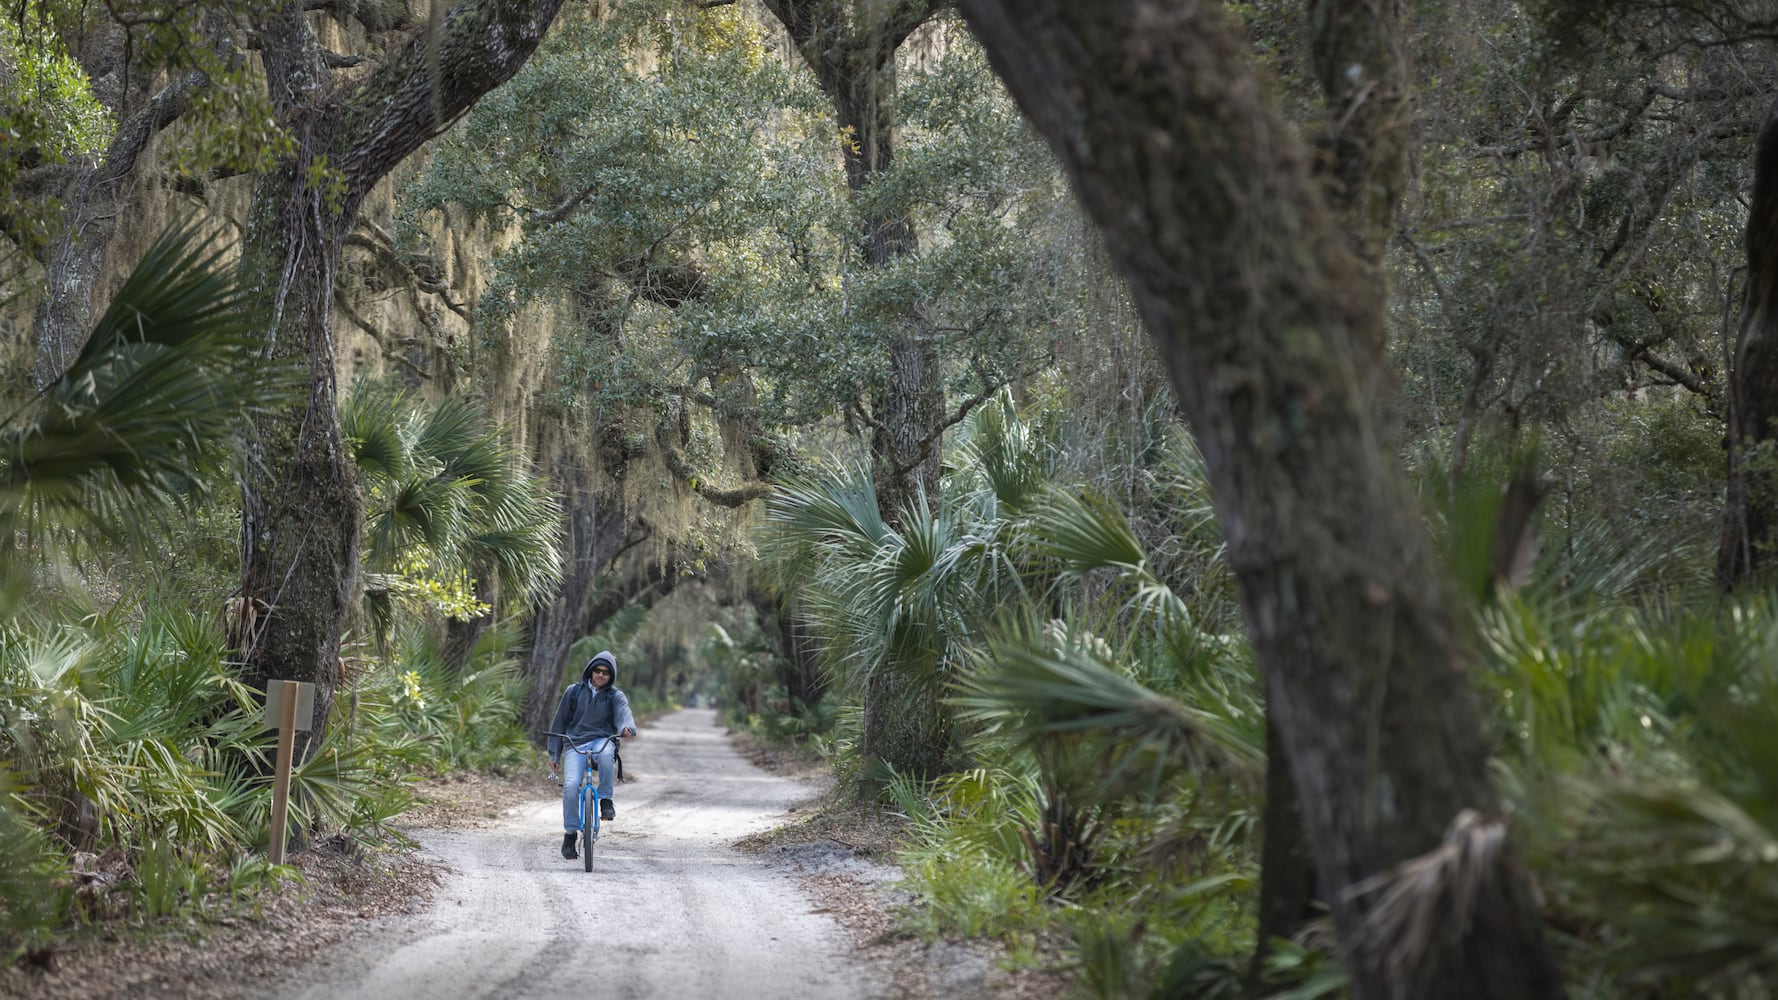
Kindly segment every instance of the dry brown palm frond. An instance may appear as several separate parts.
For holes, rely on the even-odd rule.
[[[1349,897],[1371,897],[1359,941],[1351,942],[1358,954],[1383,955],[1385,980],[1394,984],[1398,996],[1409,996],[1429,956],[1470,933],[1479,901],[1490,889],[1506,859],[1507,825],[1502,818],[1488,818],[1466,808],[1455,817],[1438,847],[1355,884],[1348,891]]]

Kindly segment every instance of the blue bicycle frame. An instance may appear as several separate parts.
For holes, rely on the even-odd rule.
[[[598,765],[595,754],[604,748],[603,744],[617,745],[618,738],[614,736],[587,742],[581,746],[574,745],[566,734],[550,733],[546,735],[562,737],[564,753],[571,752],[581,755],[584,759],[578,797],[578,826],[584,870],[592,871],[594,845],[599,834],[600,824],[598,781]]]

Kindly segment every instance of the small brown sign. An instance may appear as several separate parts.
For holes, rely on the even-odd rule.
[[[294,716],[294,731],[308,731],[313,727],[314,705],[314,684],[307,682],[296,682],[297,693]],[[265,728],[279,729],[282,716],[284,691],[288,682],[270,679],[267,684],[267,700],[262,718]]]

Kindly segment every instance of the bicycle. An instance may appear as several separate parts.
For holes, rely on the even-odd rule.
[[[573,752],[585,758],[578,793],[578,827],[584,871],[591,872],[593,865],[594,845],[598,837],[601,820],[599,806],[600,798],[598,790],[598,763],[595,755],[605,747],[597,740],[587,742],[584,747],[575,745],[567,734],[550,732],[545,735],[562,738],[564,753]],[[619,743],[619,736],[603,737],[604,743],[609,743],[614,749],[614,769],[618,767],[615,758],[615,750]]]

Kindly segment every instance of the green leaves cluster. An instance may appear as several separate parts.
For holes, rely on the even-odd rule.
[[[1707,587],[1674,588],[1653,597],[1612,583],[1632,579],[1648,555],[1633,551],[1617,555],[1618,570],[1588,569],[1601,556],[1551,559],[1544,579],[1557,580],[1564,562],[1578,563],[1563,586],[1534,587],[1485,610],[1480,621],[1504,742],[1499,765],[1519,818],[1514,833],[1536,869],[1575,983],[1611,983],[1657,996],[1741,997],[1769,993],[1778,973],[1771,942],[1778,897],[1778,767],[1778,617],[1770,593],[1726,600],[1707,593]],[[1609,535],[1594,535],[1591,544],[1611,553]]]
[[[361,379],[341,407],[341,430],[366,481],[365,565],[367,570],[367,596],[375,618],[386,630],[393,617],[393,601],[404,598],[452,618],[471,619],[492,610],[474,588],[479,579],[487,596],[497,593],[519,607],[560,581],[563,557],[559,547],[561,508],[549,484],[531,472],[523,456],[479,406],[457,395],[432,404],[388,385]]]
[[[144,255],[61,378],[0,424],[0,537],[39,548],[53,540],[103,539],[113,542],[153,537],[171,512],[201,505],[250,413],[292,387],[259,359],[250,333],[258,317],[256,302],[235,286],[222,261],[225,249],[190,226],[171,230]],[[28,561],[8,560],[0,566],[0,592],[24,586]]]
[[[596,426],[623,425],[648,443],[659,425],[693,408],[710,415],[706,425],[748,427],[748,434],[791,432],[852,411],[888,380],[886,338],[910,328],[944,346],[947,387],[960,398],[1039,368],[1054,335],[1053,272],[1067,255],[1043,235],[1063,196],[1053,164],[996,84],[980,53],[953,24],[943,59],[900,75],[895,163],[855,198],[847,190],[831,108],[804,69],[784,64],[761,26],[737,6],[695,11],[650,0],[630,0],[597,19],[565,22],[538,59],[447,136],[426,175],[404,204],[406,212],[449,210],[520,229],[524,237],[500,258],[477,323],[510,324],[526,306],[550,304],[573,315],[577,331],[552,347],[560,404],[590,414]],[[920,254],[867,268],[858,256],[865,218],[910,217],[920,227]]]
[[[1120,509],[1084,489],[1057,482],[1046,436],[1022,420],[1005,393],[962,424],[950,451],[945,489],[930,511],[916,504],[895,529],[882,522],[867,472],[855,468],[791,484],[771,503],[759,548],[777,577],[792,581],[836,685],[860,691],[873,673],[890,672],[946,691],[945,706],[967,730],[971,764],[929,786],[890,785],[917,826],[907,862],[934,933],[1023,935],[1054,920],[1042,900],[1061,897],[1082,911],[1081,941],[1104,913],[1145,913],[1154,919],[1113,942],[1139,980],[1188,935],[1209,936],[1232,956],[1244,941],[1243,895],[1252,887],[1252,812],[1264,755],[1263,710],[1244,642],[1200,626],[1224,618],[1211,577],[1220,572],[1214,532],[1194,538],[1202,587],[1161,571]],[[1215,845],[1201,867],[1180,868],[1170,850],[1187,839]],[[1162,478],[1202,472],[1187,448]]]

